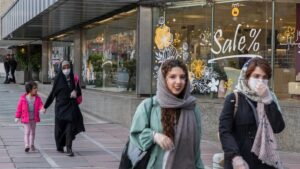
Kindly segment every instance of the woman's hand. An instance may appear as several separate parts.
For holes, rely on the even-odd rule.
[[[173,142],[170,138],[165,135],[161,133],[155,133],[154,136],[154,142],[158,144],[163,150],[171,150],[174,146]]]
[[[269,91],[269,90],[268,86],[261,82],[257,84],[256,87],[256,91],[258,96],[262,97],[266,97],[268,95]]]
[[[240,156],[236,156],[232,159],[232,163],[233,169],[249,169],[249,167],[246,161]]]
[[[256,91],[258,95],[262,98],[262,102],[266,104],[270,104],[271,103],[273,99],[269,90],[268,86],[261,82],[262,83],[258,83],[256,86]]]
[[[73,90],[70,95],[70,98],[77,98],[77,94],[75,90]]]

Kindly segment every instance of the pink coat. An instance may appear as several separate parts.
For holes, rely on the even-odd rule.
[[[28,104],[26,99],[26,95],[28,94],[23,94],[20,98],[20,100],[19,100],[16,112],[16,118],[21,118],[21,122],[24,123],[28,123],[29,121],[29,109]],[[34,104],[34,121],[36,122],[40,122],[39,110],[43,107],[43,103],[40,97],[38,96],[37,95]]]

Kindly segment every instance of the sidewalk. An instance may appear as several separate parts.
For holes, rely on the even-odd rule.
[[[22,169],[75,169],[117,169],[123,147],[127,140],[128,136],[128,129],[116,124],[101,120],[83,112],[86,129],[86,132],[77,135],[76,139],[73,146],[75,157],[68,157],[64,154],[57,152],[55,148],[54,135],[54,109],[53,111],[54,104],[48,109],[46,114],[41,116],[42,122],[38,124],[36,134],[36,146],[39,151],[27,153],[24,152],[23,139],[23,130],[22,125],[16,124],[13,122],[15,109],[19,96],[24,90],[24,86],[12,84],[0,84],[0,169],[13,169],[17,168]],[[203,138],[201,146],[202,159],[207,168],[211,168],[212,164],[212,157],[213,153],[222,152],[219,143],[207,141]],[[280,154],[285,166],[291,169],[300,169],[300,153],[281,152]],[[44,100],[46,95],[40,94]],[[3,80],[1,77],[0,82]]]

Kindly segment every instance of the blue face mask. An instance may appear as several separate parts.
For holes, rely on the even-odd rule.
[[[268,85],[268,80],[264,79],[259,79],[251,77],[250,77],[248,81],[248,85],[250,89],[256,92],[256,88],[257,84],[262,83],[266,85],[267,87]]]
[[[70,72],[70,69],[63,69],[63,71],[62,71],[65,76],[69,76]]]

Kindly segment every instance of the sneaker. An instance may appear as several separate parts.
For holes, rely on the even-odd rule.
[[[26,147],[25,150],[25,152],[29,152],[30,148],[28,147]]]
[[[67,150],[66,155],[72,157],[74,156],[74,152],[73,154],[72,149],[67,148]]]
[[[31,151],[35,151],[36,149],[34,145],[31,145]]]

